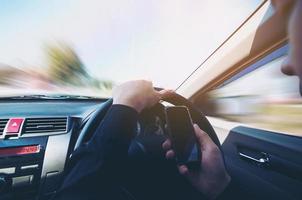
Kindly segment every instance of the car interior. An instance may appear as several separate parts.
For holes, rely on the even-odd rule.
[[[237,186],[236,191],[248,199],[302,199],[302,143],[301,126],[302,102],[295,99],[286,105],[279,102],[265,104],[260,94],[268,93],[262,85],[274,84],[274,78],[267,80],[265,75],[267,71],[274,71],[277,77],[280,64],[288,52],[288,40],[286,32],[286,20],[288,13],[276,14],[269,0],[263,1],[257,8],[216,50],[207,57],[197,69],[188,76],[176,90],[177,94],[144,111],[140,114],[135,137],[129,150],[129,156],[134,158],[137,168],[134,172],[130,172],[127,178],[127,190],[138,199],[146,199],[146,194],[152,199],[163,197],[158,195],[164,193],[169,197],[169,191],[164,185],[174,180],[175,187],[187,187],[171,166],[162,163],[163,155],[161,144],[166,139],[164,109],[168,105],[177,105],[186,106],[189,110],[193,121],[201,127],[219,147],[223,153],[226,167]],[[75,150],[89,141],[102,121],[112,103],[112,98],[71,98],[62,96],[33,95],[29,96],[0,98],[0,199],[8,200],[15,199],[49,199],[58,191],[67,172],[69,162]],[[169,178],[161,180],[161,172],[170,170]],[[263,107],[253,111],[255,103]],[[145,164],[136,164],[143,159]],[[174,195],[183,195],[187,199],[186,193]],[[245,88],[238,91],[238,87]],[[132,173],[138,175],[133,178]],[[276,124],[271,127],[267,124]],[[253,81],[252,85],[246,84]]]

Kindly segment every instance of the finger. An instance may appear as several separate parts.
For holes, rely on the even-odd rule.
[[[201,130],[197,124],[194,124],[194,128],[197,139],[199,144],[201,148],[201,149],[205,149],[215,146],[215,144],[212,140],[208,135],[207,133],[206,133],[202,130]]]
[[[171,143],[170,139],[168,139],[162,144],[162,148],[166,151],[170,149],[171,149],[172,146]]]
[[[145,79],[140,79],[142,80],[137,80],[139,81],[143,84],[150,85],[148,86],[153,86],[153,82],[151,80]]]
[[[184,176],[188,175],[189,171],[187,167],[188,166],[183,165],[179,165],[181,166],[178,166],[178,170],[181,175],[186,175]]]
[[[173,159],[175,156],[175,154],[173,150],[169,150],[167,151],[165,157],[166,155],[166,159]]]
[[[157,92],[159,96],[160,99],[164,99],[169,97],[176,92],[172,91],[174,90],[165,89]]]

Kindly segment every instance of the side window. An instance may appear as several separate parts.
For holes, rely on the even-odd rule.
[[[284,54],[278,56],[270,55],[266,57],[266,62],[263,61],[249,67],[225,82],[219,87],[206,94],[207,104],[205,112],[207,115],[225,120],[249,125],[261,129],[272,130],[281,133],[302,136],[302,99],[299,93],[299,80],[295,77],[289,77],[281,73],[280,68],[285,56]],[[201,101],[198,105],[202,105]]]

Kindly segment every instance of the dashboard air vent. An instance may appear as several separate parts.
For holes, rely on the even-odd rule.
[[[66,132],[67,130],[67,118],[65,117],[62,117],[58,118],[27,118],[25,121],[23,130],[23,134],[33,134],[38,133],[36,134],[43,133],[49,133]]]
[[[8,119],[0,119],[0,135],[2,135],[6,125],[8,121]]]

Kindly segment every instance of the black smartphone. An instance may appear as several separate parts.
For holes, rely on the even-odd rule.
[[[169,133],[171,140],[172,144],[172,148],[175,152],[176,156],[176,160],[178,164],[185,164],[190,167],[194,168],[199,166],[201,157],[199,145],[198,145],[194,129],[193,124],[188,108],[185,106],[174,106],[172,107],[166,107],[166,115],[167,129]]]

